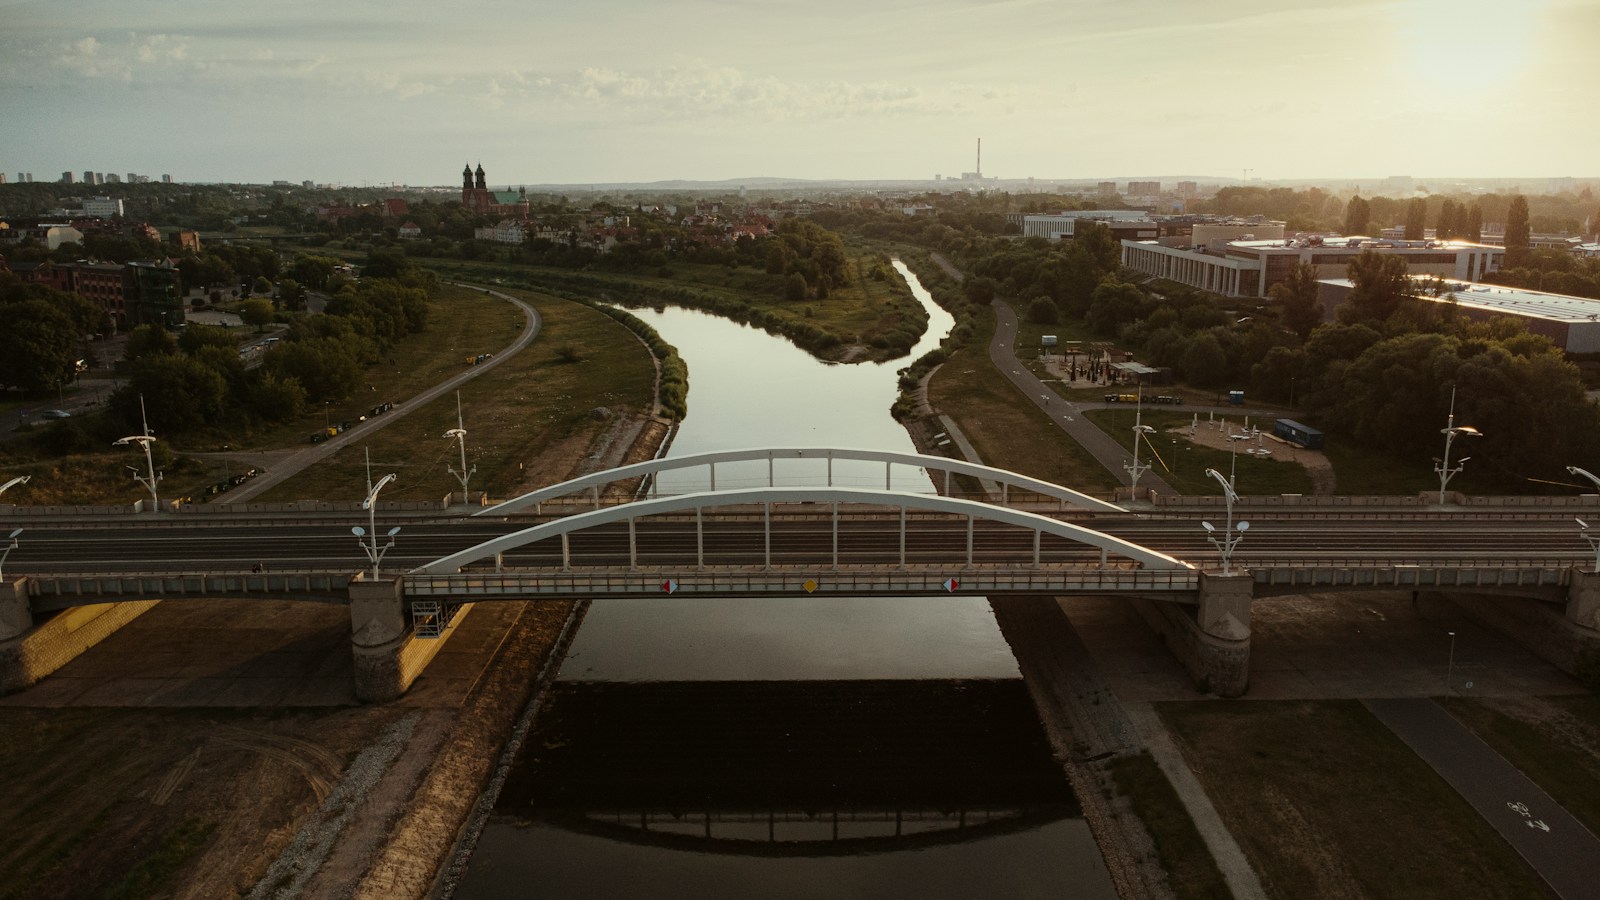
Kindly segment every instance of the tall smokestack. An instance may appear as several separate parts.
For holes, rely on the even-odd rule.
[[[981,137],[977,139],[977,151],[975,171],[981,180]]]

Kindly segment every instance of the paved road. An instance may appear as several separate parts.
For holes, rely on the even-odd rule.
[[[1079,405],[1065,400],[1023,365],[1014,352],[1018,321],[1015,311],[1003,301],[995,300],[992,305],[996,316],[996,330],[989,349],[991,361],[1021,392],[1044,411],[1056,425],[1082,446],[1114,476],[1125,483],[1129,476],[1126,466],[1132,459],[1130,432],[1129,445],[1125,446],[1083,416]],[[1178,494],[1171,486],[1153,472],[1145,472],[1137,482],[1140,489],[1152,489],[1164,494]],[[1147,465],[1152,463],[1148,449],[1141,447],[1140,462]]]
[[[526,317],[524,329],[515,341],[494,357],[395,405],[390,413],[371,419],[326,441],[312,445],[293,454],[263,474],[217,497],[212,503],[230,505],[245,503],[274,486],[327,458],[348,444],[365,438],[405,416],[414,410],[494,368],[528,345],[539,332],[543,320],[534,308],[523,301],[503,293],[463,284],[514,304],[523,310]]]
[[[1482,815],[1560,896],[1569,900],[1596,897],[1600,892],[1600,841],[1541,789],[1433,701],[1426,699],[1367,700],[1365,705]]]

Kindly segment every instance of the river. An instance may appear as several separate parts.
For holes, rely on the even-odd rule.
[[[455,895],[464,898],[911,896],[938,898],[1063,896],[1114,898],[1104,865],[1038,724],[1013,656],[982,598],[700,599],[678,596],[594,601]],[[764,446],[830,446],[916,452],[906,432],[890,416],[898,369],[938,344],[954,323],[898,259],[894,264],[930,315],[930,328],[908,357],[884,364],[823,364],[779,337],[707,314],[679,308],[633,311],[677,347],[690,368],[690,407],[670,455]],[[834,463],[834,484],[883,487],[882,465]],[[766,485],[767,466],[718,465],[717,487]],[[822,462],[797,461],[776,470],[781,484],[822,484]],[[896,466],[895,489],[932,492],[922,471]],[[700,473],[662,479],[664,493],[702,488]]]

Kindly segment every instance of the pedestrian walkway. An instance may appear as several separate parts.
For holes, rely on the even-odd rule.
[[[1431,699],[1386,699],[1364,701],[1367,708],[1453,787],[1526,860],[1561,898],[1580,900],[1600,896],[1600,841],[1551,797]]]

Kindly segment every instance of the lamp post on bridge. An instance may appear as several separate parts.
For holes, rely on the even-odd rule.
[[[3,566],[11,551],[17,549],[19,542],[18,538],[24,530],[23,528],[16,528],[8,535],[9,543],[0,554],[0,583],[3,583]],[[9,487],[10,483],[5,486]]]
[[[1591,547],[1595,552],[1595,559],[1594,572],[1600,575],[1600,535],[1591,533],[1589,524],[1584,519],[1575,517],[1575,521],[1580,527],[1580,535]]]
[[[145,410],[145,403],[142,393],[140,398],[141,408],[142,434],[123,437],[113,442],[113,446],[125,446],[131,444],[139,444],[143,450],[147,464],[147,476],[142,476],[132,467],[128,467],[133,473],[135,480],[144,485],[151,494],[153,511],[159,511],[159,501],[157,485],[162,479],[162,475],[154,470],[151,445],[156,439],[150,431]]]
[[[1208,520],[1201,523],[1207,534],[1207,538],[1220,553],[1223,565],[1223,576],[1231,575],[1231,555],[1249,527],[1249,523],[1245,520],[1238,523],[1237,532],[1234,527],[1232,507],[1237,495],[1232,484],[1220,473],[1208,467],[1204,473],[1218,482],[1223,489],[1227,511],[1225,528],[1219,540],[1214,527]]]
[[[1470,457],[1462,457],[1454,468],[1450,467],[1450,454],[1453,441],[1457,435],[1481,437],[1482,433],[1472,426],[1456,426],[1454,414],[1455,390],[1452,387],[1451,403],[1446,427],[1440,431],[1445,435],[1444,452],[1441,460],[1435,460],[1434,472],[1440,477],[1439,505],[1444,505],[1446,489],[1449,481],[1464,469],[1464,464]]]
[[[13,478],[3,484],[0,484],[0,495],[3,495],[7,489],[20,484],[24,484],[30,481],[31,477],[26,475]]]
[[[367,471],[368,493],[361,506],[369,512],[369,526],[366,530],[359,526],[352,526],[352,532],[373,566],[372,574],[374,582],[379,580],[381,559],[385,553],[395,545],[394,538],[401,530],[400,525],[390,529],[387,535],[388,543],[380,548],[378,544],[378,538],[375,521],[377,497],[384,486],[397,478],[396,474],[392,473],[386,475],[375,484],[372,483],[370,473],[370,449],[367,453]]]

